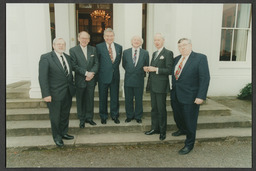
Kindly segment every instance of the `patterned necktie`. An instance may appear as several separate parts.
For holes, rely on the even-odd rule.
[[[133,63],[135,67],[136,64],[137,52],[137,51],[136,49],[133,57]]]
[[[60,57],[62,58],[63,68],[65,72],[67,78],[68,74],[68,71],[67,66],[64,59],[62,55]]]
[[[185,59],[185,57],[183,57],[175,73],[175,77],[177,81],[180,75],[181,70],[183,66],[183,62]]]
[[[111,44],[109,44],[109,50],[108,48],[109,52],[110,58],[113,64],[113,62],[114,62],[112,49],[111,46]]]

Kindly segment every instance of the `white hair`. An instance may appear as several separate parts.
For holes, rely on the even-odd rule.
[[[155,36],[158,36],[161,37],[164,41],[165,39],[164,35],[160,33],[156,33]]]
[[[144,41],[142,37],[138,35],[136,35],[132,37],[131,42],[131,44],[134,38],[139,38],[141,42],[141,46],[142,45]]]
[[[112,30],[114,29],[108,28],[104,30],[104,36],[106,32],[111,32],[115,35],[114,31]]]
[[[53,45],[54,43],[55,45],[56,41],[61,40],[63,40],[66,45],[66,43],[64,39],[60,37],[56,37],[53,41]]]

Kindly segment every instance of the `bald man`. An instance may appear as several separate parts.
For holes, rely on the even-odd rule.
[[[95,79],[95,75],[98,71],[98,60],[96,50],[96,48],[89,45],[88,44],[90,41],[90,36],[87,32],[83,31],[78,34],[78,40],[80,44],[70,49],[70,52],[71,60],[73,67],[74,72],[75,70],[75,76],[76,94],[77,112],[78,118],[80,121],[79,128],[84,128],[85,127],[85,123],[89,123],[91,125],[95,125],[97,124],[93,121],[94,113],[94,92],[96,83]]]
[[[168,92],[170,92],[169,77],[171,73],[173,64],[173,52],[169,50],[164,47],[165,37],[161,34],[159,33],[154,36],[154,44],[157,49],[157,51],[153,53],[150,66],[149,67],[145,67],[144,70],[149,73],[148,86],[150,90],[151,100],[151,108],[152,106],[151,115],[151,130],[144,133],[147,135],[158,134],[160,134],[159,140],[164,140],[166,137],[167,118],[166,103],[166,97]]]
[[[149,52],[141,48],[141,46],[143,43],[143,39],[139,36],[133,36],[131,40],[131,42],[132,48],[127,49],[123,51],[122,65],[125,71],[124,85],[125,95],[125,101],[126,117],[127,117],[125,121],[127,123],[134,119],[135,119],[138,124],[142,123],[143,107],[143,98],[144,82],[144,78],[146,74],[142,67],[144,67],[149,65]],[[135,107],[134,104],[134,97],[135,99]]]

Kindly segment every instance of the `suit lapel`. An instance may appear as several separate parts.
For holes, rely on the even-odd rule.
[[[155,60],[155,65],[158,65],[156,64],[160,61],[160,57],[164,54],[165,50],[165,48],[162,49],[162,50],[158,55]]]
[[[116,53],[115,59],[113,63],[114,63],[118,60],[116,60],[118,56],[119,48],[115,42],[114,45]]]
[[[136,67],[138,66],[138,64],[144,59],[142,59],[144,54],[143,53],[143,52],[140,48],[139,55],[139,59],[138,59]]]
[[[85,65],[87,61],[84,54],[82,49],[80,45],[78,45],[77,47],[78,51],[77,49],[78,55],[78,56],[82,58],[82,61],[84,61]],[[88,47],[87,49],[87,54],[88,52]]]
[[[60,62],[60,61],[54,51],[52,51],[52,56],[53,60],[59,68],[63,73],[64,75],[65,73],[65,72],[61,63]]]
[[[187,61],[183,67],[183,68],[179,77],[182,77],[183,73],[186,73],[187,68],[189,68],[189,67],[194,60],[193,61],[194,55],[194,54],[192,51]]]
[[[128,59],[127,60],[129,65],[133,65],[134,67],[133,63],[133,59],[132,48],[130,48],[128,52]]]

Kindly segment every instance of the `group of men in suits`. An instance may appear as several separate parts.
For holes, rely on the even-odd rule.
[[[154,36],[154,44],[157,49],[153,54],[149,65],[149,54],[147,50],[142,49],[143,39],[139,36],[132,37],[131,42],[132,47],[122,52],[122,46],[114,42],[115,33],[110,27],[104,30],[104,42],[96,45],[96,48],[89,45],[90,39],[90,35],[84,31],[80,32],[78,36],[79,45],[70,49],[70,56],[64,53],[66,46],[65,41],[61,38],[56,38],[53,42],[53,51],[42,55],[39,64],[39,80],[43,98],[49,109],[53,139],[57,146],[64,146],[62,139],[72,139],[75,137],[67,134],[68,130],[69,116],[72,100],[76,89],[77,116],[80,121],[79,127],[84,128],[86,123],[93,125],[97,124],[93,121],[94,111],[94,92],[96,83],[98,80],[99,98],[99,112],[102,124],[106,124],[108,117],[108,94],[110,94],[110,115],[115,124],[119,124],[119,95],[120,73],[119,66],[122,59],[122,65],[125,71],[124,86],[126,118],[125,122],[127,123],[135,119],[138,124],[142,123],[143,105],[144,77],[149,73],[147,88],[150,92],[151,102],[151,130],[145,132],[146,135],[160,134],[159,139],[162,140],[166,139],[167,119],[166,101],[167,93],[171,91],[171,104],[173,111],[175,120],[178,130],[171,135],[175,136],[186,135],[185,145],[179,152],[179,154],[187,154],[193,149],[195,141],[197,121],[200,106],[206,98],[210,78],[208,64],[206,56],[192,51],[192,45],[191,40],[185,38],[178,40],[178,47],[181,54],[173,59],[173,52],[164,47],[165,37],[159,33]],[[172,88],[170,88],[169,75],[172,75]],[[73,81],[72,71],[75,71],[75,81]]]

